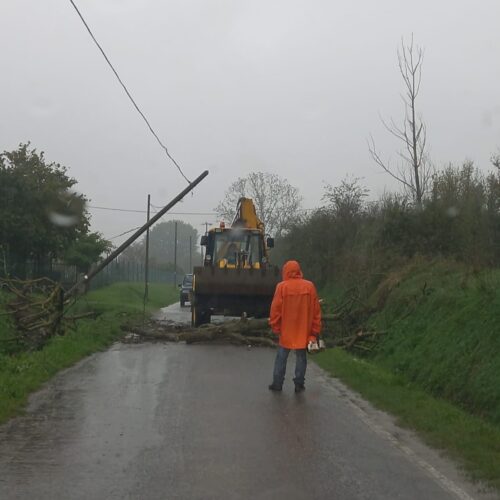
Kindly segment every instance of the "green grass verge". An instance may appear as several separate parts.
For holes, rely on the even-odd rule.
[[[372,325],[378,330],[385,330],[387,333],[378,347],[373,359],[393,372],[401,374],[435,396],[449,400],[472,414],[483,417],[500,426],[500,270],[488,270],[477,273],[469,273],[455,265],[441,262],[417,266],[399,281],[389,293],[383,309],[372,317]]]
[[[17,413],[27,401],[27,397],[60,370],[70,366],[85,356],[105,348],[122,335],[120,325],[127,321],[137,321],[142,318],[143,306],[143,285],[134,283],[117,283],[110,286],[91,292],[77,303],[68,314],[92,310],[99,312],[100,316],[96,320],[88,319],[77,321],[75,328],[68,331],[66,335],[53,338],[41,351],[10,355],[5,348],[2,353],[0,344],[0,423]],[[177,301],[179,292],[176,288],[166,285],[151,284],[149,290],[149,301],[145,312],[149,313]],[[0,339],[13,335],[13,328],[5,317],[0,316]],[[5,303],[5,294],[1,300]]]
[[[433,397],[401,375],[396,374],[383,367],[367,360],[354,357],[339,349],[331,349],[315,356],[316,362],[333,376],[337,377],[380,409],[390,412],[398,418],[398,422],[401,426],[413,429],[431,446],[443,450],[460,464],[473,480],[484,480],[500,491],[500,427],[470,414],[446,401]]]

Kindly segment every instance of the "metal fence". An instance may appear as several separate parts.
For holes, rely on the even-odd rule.
[[[28,281],[40,278],[48,278],[56,282],[62,283],[64,287],[73,285],[77,280],[79,276],[76,266],[64,264],[56,261],[41,263],[30,260],[25,261],[13,260],[9,262],[2,261],[0,268],[0,278],[11,278]]]
[[[83,277],[77,270],[76,266],[62,263],[54,261],[41,266],[31,261],[21,263],[23,265],[0,266],[0,278],[13,277],[25,280],[30,280],[45,277],[62,284],[65,289],[71,288],[77,281]],[[95,289],[118,282],[145,282],[145,265],[141,263],[118,261],[113,261],[96,276],[92,280],[90,284],[90,289]],[[174,271],[166,271],[150,266],[148,273],[148,283],[157,283],[174,284],[174,279],[178,281],[183,276],[180,274],[174,275]]]
[[[141,263],[113,261],[97,275],[92,280],[89,288],[94,289],[109,285],[118,282],[145,282],[145,265]],[[174,272],[162,270],[153,267],[149,267],[148,276],[148,283],[155,283],[174,284]]]

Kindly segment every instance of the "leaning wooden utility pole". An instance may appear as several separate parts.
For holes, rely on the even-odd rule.
[[[68,298],[76,294],[79,288],[89,283],[91,279],[97,275],[100,272],[138,238],[150,227],[154,224],[166,213],[190,192],[209,174],[208,169],[201,174],[152,218],[116,249],[112,252],[83,278],[83,279],[73,286],[69,291],[65,293],[65,298]]]

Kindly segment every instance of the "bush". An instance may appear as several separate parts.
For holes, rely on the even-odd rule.
[[[404,195],[392,193],[386,194],[377,201],[370,203],[366,202],[367,190],[360,185],[359,180],[343,181],[337,188],[327,185],[324,198],[327,204],[298,221],[290,230],[286,236],[277,241],[277,248],[282,260],[293,258],[300,261],[306,275],[321,287],[333,280],[347,283],[371,281],[371,276],[384,273],[394,260],[409,259],[417,255],[423,255],[431,258],[442,257],[460,261],[477,268],[496,266],[500,265],[500,168],[485,176],[470,162],[465,162],[461,167],[450,165],[434,175],[428,196],[419,207]]]

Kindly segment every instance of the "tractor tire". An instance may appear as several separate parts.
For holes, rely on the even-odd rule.
[[[198,327],[204,324],[210,323],[211,316],[210,311],[204,309],[197,304],[193,304],[191,308],[192,318],[191,323],[193,327]]]

